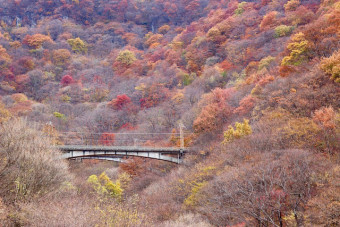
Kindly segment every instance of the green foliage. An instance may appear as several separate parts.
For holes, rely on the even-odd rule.
[[[292,26],[282,25],[275,27],[275,32],[274,37],[277,38],[290,35],[294,29],[294,27]]]
[[[64,102],[69,103],[71,101],[71,97],[67,95],[63,95],[62,97],[61,95],[61,100]]]
[[[249,120],[245,119],[244,118],[243,123],[236,122],[235,124],[235,128],[231,126],[229,126],[227,131],[224,132],[224,139],[223,144],[226,144],[231,142],[235,140],[251,134],[252,132],[251,126],[249,124]]]
[[[121,51],[116,59],[116,61],[120,62],[121,63],[126,66],[130,66],[135,60],[136,62],[136,58],[134,54],[134,53],[128,50],[123,50],[125,51]]]
[[[340,83],[340,51],[336,51],[328,58],[323,58],[320,64],[322,70],[326,73],[330,75],[331,75],[331,79],[335,81],[336,83]]]
[[[83,53],[87,53],[88,49],[87,44],[82,40],[78,37],[79,38],[72,39],[68,39],[67,41],[70,46],[71,46],[73,51],[80,54]]]
[[[65,118],[65,115],[61,113],[57,112],[54,112],[53,114],[56,118],[63,119]]]
[[[196,78],[196,74],[194,73],[190,73],[192,74],[184,74],[182,79],[183,81],[183,86],[187,86],[191,84],[194,80]]]
[[[104,171],[98,178],[96,175],[91,175],[88,179],[87,181],[99,195],[109,195],[112,197],[117,198],[121,198],[121,197],[123,193],[123,189],[121,188],[121,184],[119,180],[116,180],[116,182],[114,184],[111,180],[106,174]]]
[[[235,15],[240,15],[246,10],[244,8],[247,3],[248,2],[242,2],[238,4],[238,7],[234,12]]]
[[[291,42],[288,44],[287,48],[290,52],[289,56],[285,56],[282,61],[281,64],[282,66],[293,65],[299,65],[307,59],[307,54],[309,50],[309,42],[305,39],[305,35],[301,32],[296,34],[291,38]]]
[[[276,58],[271,56],[268,56],[266,57],[260,60],[262,61],[259,62],[258,69],[259,71],[265,68],[268,69],[269,65],[274,61],[275,61]]]

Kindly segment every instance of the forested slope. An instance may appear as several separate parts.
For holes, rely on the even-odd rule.
[[[113,172],[110,177],[118,180],[115,184],[104,173],[99,181],[122,186],[122,193],[117,188],[112,191],[121,196],[104,196],[107,203],[92,201],[85,205],[92,207],[100,206],[102,216],[93,222],[118,224],[107,217],[110,216],[130,226],[160,224],[171,226],[191,225],[238,226],[339,226],[339,180],[340,68],[340,2],[335,0],[314,1],[296,0],[213,1],[163,0],[156,1],[66,0],[52,1],[0,0],[0,122],[5,123],[19,117],[26,117],[27,121],[45,124],[52,121],[56,137],[63,132],[79,132],[96,136],[95,140],[102,142],[102,138],[109,135],[118,141],[122,132],[165,133],[178,131],[179,121],[184,124],[186,132],[185,143],[197,152],[187,157],[184,165],[177,168],[170,164],[132,159],[120,166],[119,174]],[[147,141],[144,145],[178,146],[179,138],[170,136],[158,141]],[[26,219],[36,221],[39,202],[34,202],[29,209]],[[112,207],[110,202],[119,204],[126,215],[139,214],[134,218],[127,218]],[[78,179],[73,182],[80,191],[94,189]],[[47,211],[43,216],[46,222],[51,218]],[[99,195],[98,182],[92,179],[94,185]],[[11,202],[5,201],[7,207],[12,207]]]

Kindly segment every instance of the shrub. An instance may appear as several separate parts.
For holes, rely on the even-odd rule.
[[[335,81],[336,83],[340,83],[340,51],[337,51],[333,53],[333,55],[328,58],[324,58],[321,62],[320,65],[322,70],[326,73],[330,75],[331,75],[331,79]]]
[[[162,34],[166,34],[170,29],[170,26],[168,25],[165,25],[161,26],[158,30],[158,32]]]
[[[53,42],[52,39],[48,36],[41,34],[35,34],[31,36],[29,35],[28,35],[24,38],[23,43],[28,45],[28,46],[32,48],[37,49],[41,48],[42,44],[46,42],[50,42],[51,43]]]
[[[263,70],[261,69],[267,68],[268,70],[268,66],[269,67],[271,63],[275,61],[275,57],[269,56],[266,57],[260,60],[262,61],[259,62],[258,69],[259,70]]]
[[[290,0],[284,5],[285,11],[294,11],[300,4],[300,0]]]
[[[309,51],[309,42],[305,39],[305,35],[301,32],[292,36],[291,41],[288,45],[287,48],[290,52],[289,56],[284,57],[281,63],[282,66],[293,65],[299,65],[306,60],[308,51]]]
[[[56,66],[63,66],[69,63],[71,59],[71,54],[69,50],[65,49],[58,49],[53,51],[53,61]]]
[[[110,106],[114,109],[118,110],[122,110],[125,106],[131,103],[131,98],[124,94],[122,95],[117,95],[116,99],[114,99],[110,102],[107,104]]]
[[[71,46],[73,51],[77,53],[87,53],[88,49],[87,44],[82,40],[78,37],[79,38],[72,39],[68,39],[67,41],[70,46]]]
[[[294,28],[293,26],[279,25],[281,26],[277,26],[275,29],[275,33],[274,37],[277,38],[290,35],[292,32]]]
[[[61,80],[61,85],[63,86],[67,86],[73,83],[74,81],[73,77],[69,75],[64,75]]]
[[[136,62],[136,58],[134,54],[134,53],[128,50],[123,50],[125,51],[121,51],[116,59],[116,61],[117,61],[126,66],[130,66],[135,60]]]
[[[121,197],[123,193],[123,189],[120,186],[120,182],[118,179],[114,184],[111,180],[106,174],[104,171],[98,178],[96,175],[92,175],[88,178],[88,182],[94,189],[99,195],[109,195],[116,198],[120,198]]]
[[[243,2],[239,3],[237,8],[234,12],[235,15],[240,15],[246,10],[244,8],[247,3],[248,2]]]
[[[69,177],[66,163],[60,158],[61,154],[53,148],[50,143],[50,139],[45,137],[42,132],[39,132],[34,129],[30,128],[26,121],[22,119],[14,119],[1,124],[0,127],[0,176],[0,196],[6,199],[6,203],[16,200],[24,200],[59,189],[63,182],[67,181]]]
[[[243,122],[243,123],[236,122],[235,124],[235,128],[231,126],[229,126],[227,131],[224,132],[224,139],[223,143],[226,144],[233,141],[233,140],[241,138],[252,133],[252,130],[249,124],[249,120],[244,119]]]

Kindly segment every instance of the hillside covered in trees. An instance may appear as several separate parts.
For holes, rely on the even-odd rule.
[[[54,0],[0,0],[0,225],[9,226],[281,226],[340,226],[340,155],[340,1],[336,0],[172,0]],[[178,126],[181,122],[185,127],[185,145],[193,149],[181,165],[131,157],[117,167],[110,162],[68,162],[55,158],[58,153],[52,145],[65,143],[68,138],[79,143],[79,133],[102,145],[116,145],[125,140],[124,133],[160,134],[152,138],[140,138],[140,146],[179,146]]]

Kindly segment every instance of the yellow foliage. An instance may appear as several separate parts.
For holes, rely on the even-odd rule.
[[[148,33],[145,38],[146,38],[145,45],[149,47],[153,44],[155,43],[159,43],[163,37],[163,35],[159,34],[153,34]]]
[[[146,85],[143,83],[139,84],[141,85],[135,87],[135,91],[136,90],[144,92],[146,88]]]
[[[71,97],[67,95],[62,95],[61,98],[62,101],[68,103],[71,101]]]
[[[135,60],[136,62],[136,58],[134,53],[128,50],[123,50],[125,51],[120,51],[118,57],[117,56],[116,61],[118,61],[124,65],[128,66],[132,64]]]
[[[23,102],[28,101],[28,99],[26,95],[22,93],[18,93],[11,95],[11,97],[16,103],[20,103]]]
[[[100,222],[95,226],[124,226],[128,227],[137,226],[141,226],[143,222],[143,226],[152,226],[147,223],[146,217],[138,210],[137,206],[139,198],[135,194],[130,200],[128,205],[111,201],[104,200],[103,199],[104,203],[99,203],[95,208],[94,212],[98,212],[100,218]]]
[[[300,65],[305,59],[306,61],[306,55],[309,49],[309,42],[305,39],[305,35],[301,32],[292,36],[291,41],[288,45],[287,48],[290,52],[289,56],[285,56],[282,61],[281,64],[282,66],[291,65]]]
[[[300,4],[300,0],[290,0],[284,5],[285,11],[294,11]]]
[[[282,219],[286,222],[287,226],[291,226],[293,227],[297,226],[294,212],[292,211],[288,212],[288,215],[285,215]]]
[[[266,57],[261,59],[260,63],[259,61],[258,69],[259,71],[265,68],[267,69],[272,62],[275,61],[275,57],[269,56]]]
[[[162,34],[166,34],[170,29],[170,26],[168,25],[165,25],[161,26],[158,30],[158,32]]]
[[[128,173],[124,172],[120,174],[119,173],[118,180],[120,183],[121,188],[124,190],[128,188],[130,183],[132,179],[130,175]]]
[[[0,99],[0,123],[7,121],[11,116],[11,113],[6,109],[4,104],[3,104]]]
[[[183,49],[182,48],[184,44],[183,42],[177,41],[173,41],[170,45],[172,49],[177,50]]]
[[[71,58],[71,53],[66,49],[57,49],[59,50],[54,50],[52,55],[53,61],[56,66],[62,66],[69,63],[69,62]]]
[[[236,122],[235,124],[235,128],[231,126],[229,126],[227,131],[224,132],[224,139],[223,144],[226,144],[232,142],[233,140],[241,138],[247,135],[250,135],[252,132],[251,126],[249,124],[249,120],[245,119],[244,118],[243,123]]]
[[[97,176],[95,175],[91,175],[88,179],[87,181],[94,189],[98,194],[103,195],[101,194],[106,194],[107,192],[106,188],[101,185],[99,181]]]
[[[201,194],[200,193],[202,188],[208,183],[210,178],[216,174],[217,167],[215,166],[204,166],[200,164],[195,167],[195,169],[190,176],[188,176],[184,179],[179,179],[177,183],[177,193],[179,194],[183,194],[185,198],[182,204],[188,208],[191,208],[197,205],[201,198]]]
[[[6,91],[11,92],[16,90],[16,88],[11,84],[6,81],[2,81],[1,83],[0,81],[0,88]],[[1,70],[1,66],[0,64],[0,68]]]
[[[284,139],[288,142],[289,142],[291,146],[301,148],[299,147],[303,147],[306,145],[315,144],[315,140],[316,136],[320,129],[317,126],[311,119],[307,118],[292,118],[294,119],[289,119],[285,126],[281,129],[279,129],[283,135]]]
[[[207,185],[207,182],[205,181],[203,182],[194,182],[190,193],[188,197],[184,200],[184,205],[188,207],[192,207],[196,205],[199,200],[199,193],[202,188],[206,185]]]
[[[247,3],[248,2],[244,2],[244,1],[240,3],[239,2],[238,7],[234,12],[235,15],[240,15],[246,10],[244,8]]]
[[[88,49],[87,44],[82,40],[78,37],[78,38],[73,39],[69,39],[67,40],[68,44],[73,48],[71,49],[77,53],[87,53]]]
[[[18,41],[14,41],[9,43],[12,48],[17,49],[21,47],[23,45]]]
[[[114,183],[112,182],[105,172],[103,172],[99,177],[99,178],[95,175],[91,175],[88,179],[88,183],[90,183],[96,192],[100,195],[109,195],[115,198],[119,198],[121,197],[123,193],[123,189],[121,188],[120,181],[118,180]]]
[[[340,51],[336,51],[328,58],[324,58],[320,63],[320,68],[326,73],[330,75],[331,75],[331,79],[335,81],[336,83],[340,83]]]
[[[184,94],[181,92],[179,92],[175,94],[171,99],[173,101],[178,104],[182,103],[184,98]]]

